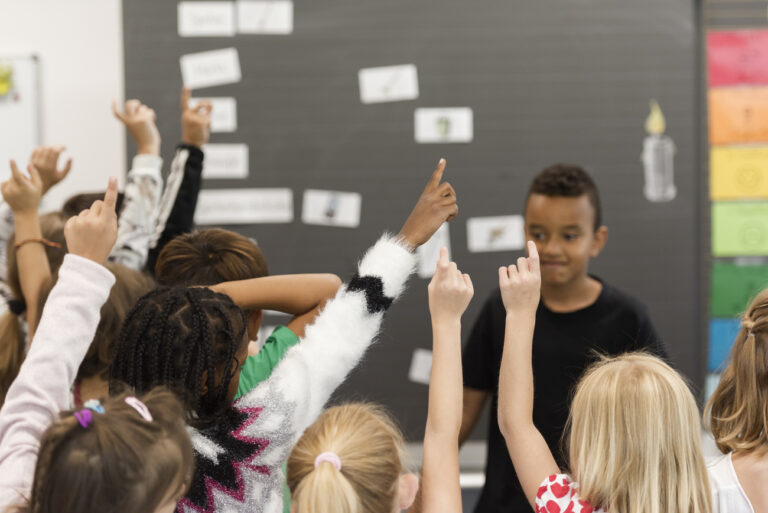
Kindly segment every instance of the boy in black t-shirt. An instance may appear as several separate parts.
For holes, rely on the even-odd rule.
[[[527,239],[535,241],[541,260],[541,301],[537,310],[532,359],[534,380],[534,421],[561,465],[565,464],[560,442],[569,412],[571,390],[589,364],[595,360],[595,352],[610,355],[645,349],[665,357],[664,350],[643,306],[637,301],[587,272],[590,259],[597,257],[606,243],[607,229],[602,223],[598,191],[590,176],[581,167],[561,164],[544,169],[532,182],[525,205],[525,230]],[[501,363],[506,315],[498,288],[488,298],[472,330],[463,354],[464,390],[464,408],[460,437],[460,444],[468,438],[489,395],[492,401],[485,484],[475,513],[530,513],[532,509],[523,494],[498,426],[497,413],[498,376]]]

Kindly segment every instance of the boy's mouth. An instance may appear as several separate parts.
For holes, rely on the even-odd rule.
[[[558,267],[565,266],[567,262],[547,261],[542,261],[541,264],[542,266],[553,267]]]

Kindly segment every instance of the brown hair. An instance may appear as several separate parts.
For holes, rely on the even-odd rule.
[[[74,416],[73,411],[63,413],[58,421],[48,428],[41,441],[29,503],[19,509],[26,513],[84,513],[90,511],[109,511],[115,513],[139,513],[152,512],[170,498],[179,498],[185,493],[192,475],[194,461],[192,446],[183,421],[182,407],[176,398],[168,391],[157,389],[141,398],[152,416],[152,421],[147,421],[126,400],[124,394],[103,402],[104,414],[93,412],[90,424],[84,428]]]
[[[542,170],[533,180],[526,196],[525,205],[527,205],[529,199],[532,194],[538,194],[550,197],[569,197],[573,198],[586,195],[595,212],[594,230],[599,229],[602,224],[602,211],[597,186],[589,174],[580,166],[569,164],[556,164]]]
[[[0,405],[3,404],[8,389],[18,373],[26,353],[26,344],[25,335],[21,328],[19,316],[9,311],[0,317]],[[61,213],[55,212],[40,216],[41,233],[44,238],[62,245],[61,249],[45,246],[46,255],[53,274],[61,265],[67,250],[64,234],[64,226],[66,219]],[[15,250],[15,234],[10,237],[7,247],[7,277],[6,282],[15,301],[23,301]]]
[[[78,215],[84,210],[90,208],[96,200],[104,200],[105,192],[101,192],[83,193],[75,195],[66,200],[61,210],[63,214],[67,218]],[[116,206],[116,211],[120,213],[124,197],[124,193],[120,192],[119,191]]]
[[[235,232],[218,228],[213,228],[193,232],[178,236],[167,244],[159,254],[155,269],[155,275],[159,283],[166,286],[187,285],[211,285],[223,282],[261,277],[269,274],[266,261],[259,247],[251,240]]]
[[[728,365],[722,373],[720,381],[705,407],[705,422],[711,430],[718,448],[724,453],[735,451],[768,451],[768,444],[765,437],[768,432],[768,288],[757,295],[742,318],[742,327],[730,351]]]
[[[354,403],[333,407],[327,410],[306,430],[290,454],[287,465],[287,482],[291,492],[292,501],[296,504],[299,512],[328,513],[391,513],[396,503],[400,475],[403,471],[403,438],[400,432],[384,409],[375,405]],[[333,452],[340,458],[342,467],[339,471],[330,463],[322,463],[315,467],[315,459],[323,452]]]

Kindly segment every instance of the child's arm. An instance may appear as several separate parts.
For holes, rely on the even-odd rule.
[[[215,291],[228,295],[239,307],[251,310],[264,309],[280,311],[294,316],[287,326],[298,338],[303,336],[306,325],[312,322],[327,300],[335,295],[342,283],[335,274],[298,274],[296,275],[280,275],[221,283],[210,288]]]
[[[136,100],[128,100],[125,105],[125,110],[121,113],[113,102],[113,113],[126,127],[137,146],[137,154],[134,158],[132,167],[127,176],[122,209],[119,217],[117,242],[110,256],[111,260],[134,269],[143,270],[147,260],[150,242],[153,236],[158,213],[163,184],[161,175],[162,161],[160,154],[161,139],[155,121],[155,111]]]
[[[70,387],[97,328],[101,308],[107,298],[115,277],[102,266],[116,238],[117,222],[114,210],[117,194],[117,181],[112,178],[103,202],[97,201],[88,212],[70,219],[65,226],[65,235],[71,255],[66,256],[59,272],[59,278],[47,301],[35,339],[16,379],[10,387],[0,414],[0,511],[29,497],[40,440],[44,432],[60,411],[68,408]]]
[[[449,513],[462,511],[461,491],[459,481],[458,440],[462,417],[461,321],[461,317],[473,296],[473,287],[469,276],[460,272],[454,263],[449,261],[446,248],[442,248],[436,272],[429,286],[429,301],[433,334],[433,358],[430,381],[428,411],[423,452],[421,510],[426,513]]]
[[[540,278],[539,259],[535,244],[528,241],[529,258],[520,257],[516,265],[499,268],[499,280],[502,297],[507,312],[506,321],[504,347],[499,380],[498,416],[500,429],[505,438],[508,450],[524,493],[535,509],[537,490],[544,479],[553,474],[559,473],[559,469],[546,442],[534,424],[532,419],[533,405],[532,344],[536,312],[540,296]]]

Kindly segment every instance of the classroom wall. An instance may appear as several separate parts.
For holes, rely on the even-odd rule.
[[[27,0],[4,2],[0,22],[0,55],[36,53],[40,59],[41,85],[41,144],[65,144],[76,165],[70,176],[49,193],[46,205],[55,208],[72,193],[100,188],[109,175],[117,175],[122,179],[125,173],[125,133],[122,125],[113,118],[110,107],[112,98],[122,98],[124,89],[122,15],[121,0]],[[8,176],[7,163],[0,163],[0,180]],[[28,155],[16,155],[17,160],[27,161]]]

